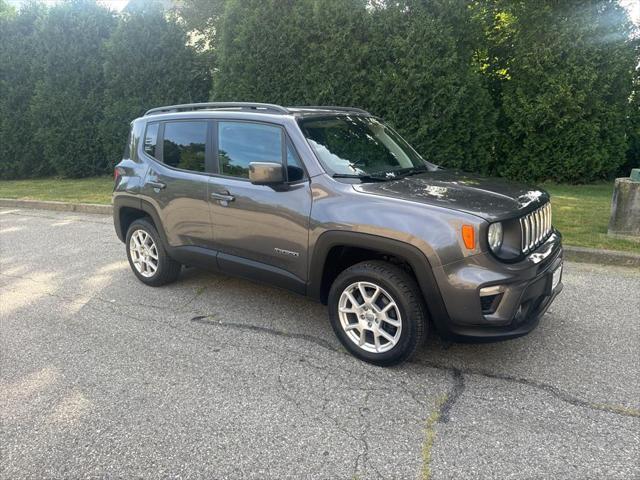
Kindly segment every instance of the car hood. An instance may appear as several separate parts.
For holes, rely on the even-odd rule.
[[[535,209],[549,200],[549,194],[541,189],[498,178],[492,178],[450,170],[439,170],[378,183],[365,183],[354,185],[355,190],[364,193],[379,195],[458,210],[479,216],[490,222],[514,217]]]

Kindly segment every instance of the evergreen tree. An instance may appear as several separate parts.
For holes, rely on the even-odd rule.
[[[501,109],[498,171],[501,175],[530,180],[552,179],[557,181],[586,182],[613,176],[624,162],[629,140],[627,133],[633,72],[638,62],[632,35],[632,26],[625,12],[616,1],[586,0],[519,2],[496,0],[490,10],[491,22],[488,28],[491,32],[487,71],[494,81],[494,91]]]
[[[629,113],[627,133],[629,141],[628,145],[626,162],[619,171],[618,176],[624,177],[628,176],[632,168],[640,168],[640,55],[635,73],[634,80],[634,90],[629,105],[630,112]],[[640,47],[637,51],[640,52]]]
[[[456,0],[441,0],[426,2],[418,0],[391,1],[375,12],[375,49],[369,54],[370,72],[375,80],[368,94],[373,111],[382,115],[399,129],[425,158],[437,164],[472,171],[490,173],[494,168],[494,147],[496,135],[496,111],[478,63],[476,51],[483,43],[483,30],[474,22],[467,2]]]
[[[102,46],[115,26],[115,19],[110,12],[91,1],[75,1],[53,6],[40,21],[38,35],[42,58],[40,64],[41,74],[36,86],[31,108],[34,120],[36,139],[40,146],[44,165],[60,176],[77,177],[101,174],[105,172],[107,163],[100,139],[100,125],[102,117],[104,84]]]
[[[140,8],[130,10],[124,14],[110,39],[106,42],[103,50],[105,82],[104,102],[104,118],[101,124],[101,135],[109,164],[116,163],[122,156],[130,121],[144,113],[147,109],[163,105],[207,101],[211,81],[207,66],[188,43],[187,35],[177,23],[168,18],[157,5],[147,4]]]
[[[437,163],[487,172],[491,167],[492,150],[495,134],[495,111],[478,65],[473,62],[474,54],[473,45],[481,40],[482,30],[476,29],[474,36],[469,31],[470,13],[457,1],[442,0],[437,2],[403,1],[380,4],[374,9],[365,0],[313,0],[287,1],[229,0],[223,14],[218,35],[218,69],[214,82],[214,96],[219,99],[264,101],[293,105],[299,104],[350,105],[368,108],[390,120],[417,148],[425,157]]]
[[[38,67],[40,60],[37,44],[37,35],[36,24],[46,11],[38,4],[27,4],[17,12],[4,2],[0,2],[0,93],[0,167],[0,178],[9,178],[39,176],[49,173],[48,165],[42,163],[42,157],[34,137],[34,123],[30,114],[30,106],[34,93]]]

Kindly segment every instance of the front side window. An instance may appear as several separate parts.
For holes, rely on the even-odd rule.
[[[374,118],[355,116],[336,116],[329,117],[301,119],[299,123],[303,133],[323,165],[330,173],[352,175],[365,175],[382,174],[399,170],[415,168],[425,168],[432,166],[426,162],[396,133]]]
[[[249,163],[254,162],[263,162],[282,163],[282,137],[283,133],[280,127],[265,124],[221,121],[218,125],[218,152],[220,168],[220,172],[225,175],[245,178],[249,178]]]
[[[168,165],[177,168],[199,172],[205,172],[205,159],[207,128],[207,122],[201,121],[181,121],[177,122],[165,122],[162,148],[163,162]]]

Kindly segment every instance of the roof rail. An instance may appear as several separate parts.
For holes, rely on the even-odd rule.
[[[366,110],[354,107],[330,106],[297,106],[293,107],[289,107],[287,108],[309,109],[332,110],[350,112],[361,113],[370,115],[370,113]]]
[[[151,109],[146,112],[144,116],[154,114],[173,112],[213,109],[243,109],[252,110],[260,112],[271,113],[288,114],[291,112],[284,107],[277,105],[264,103],[242,102],[207,102],[203,103],[197,103],[173,105],[160,107]]]

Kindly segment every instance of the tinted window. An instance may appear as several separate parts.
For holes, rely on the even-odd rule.
[[[158,125],[157,121],[152,123],[148,123],[146,129],[144,147],[144,151],[152,157],[156,158],[156,148],[158,128],[159,123]]]
[[[135,122],[132,126],[131,132],[130,153],[130,158],[136,161],[140,160],[139,159],[138,150],[139,143],[142,139],[145,125],[141,122]]]
[[[301,180],[304,178],[304,171],[300,160],[295,150],[291,144],[287,143],[287,177],[290,182]]]
[[[132,136],[130,132],[125,145],[125,148],[122,159],[129,159],[131,150],[130,145],[132,140]]]
[[[179,122],[167,122],[164,127],[163,146],[163,159],[164,163],[170,166],[187,170],[202,172],[205,171],[205,151],[207,131],[207,122],[185,121]]]
[[[271,162],[282,163],[282,131],[279,127],[255,123],[219,122],[219,139],[218,146],[219,152],[220,170],[222,174],[247,178],[249,177],[249,162]]]

